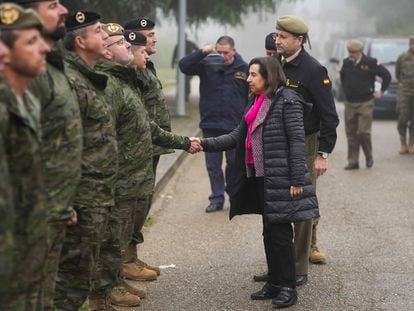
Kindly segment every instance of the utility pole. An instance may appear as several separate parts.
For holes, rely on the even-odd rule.
[[[185,55],[185,29],[186,25],[187,5],[187,0],[179,0],[179,16],[178,39],[178,60],[182,59]],[[176,116],[186,116],[185,87],[185,76],[180,70],[177,65],[177,78],[176,95],[177,93],[176,102]]]

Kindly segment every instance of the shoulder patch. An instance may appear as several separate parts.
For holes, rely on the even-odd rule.
[[[237,71],[234,75],[235,78],[237,79],[246,80],[247,78],[247,77],[246,73],[239,71],[238,73]]]

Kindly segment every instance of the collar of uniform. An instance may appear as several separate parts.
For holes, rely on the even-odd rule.
[[[56,43],[51,51],[47,54],[46,58],[48,63],[60,70],[60,71],[64,71],[63,54],[62,48],[61,44]]]
[[[286,61],[287,63],[291,62],[295,59],[297,58],[297,57],[300,53],[302,49],[301,47],[298,51],[297,51],[292,55],[286,58],[285,59],[282,55],[282,61]]]
[[[72,52],[68,52],[66,56],[66,60],[75,67],[85,76],[92,82],[95,87],[101,90],[105,89],[107,84],[108,78],[105,74],[101,73],[98,72],[88,66],[76,53]]]
[[[298,55],[291,61],[290,60],[289,64],[295,66],[299,66],[299,64],[300,64],[303,57],[306,53],[306,52],[302,47],[299,51]]]
[[[123,81],[127,83],[131,83],[134,84],[136,78],[137,79],[135,71],[135,69],[112,61],[103,61],[98,63],[97,68],[98,71],[102,71],[106,73],[110,74]]]

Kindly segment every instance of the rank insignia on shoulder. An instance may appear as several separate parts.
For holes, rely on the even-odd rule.
[[[332,82],[328,79],[324,79],[323,82],[324,85],[328,85]]]
[[[246,80],[247,78],[247,77],[246,73],[242,72],[236,72],[234,75],[235,78],[237,79]]]
[[[286,81],[286,86],[292,88],[298,88],[299,86],[295,84],[293,84],[288,78]]]

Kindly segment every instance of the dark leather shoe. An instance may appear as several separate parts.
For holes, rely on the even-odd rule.
[[[296,289],[285,287],[281,287],[278,295],[272,300],[272,304],[274,308],[282,308],[289,307],[293,305],[297,302],[297,293]]]
[[[219,211],[223,209],[223,203],[210,203],[207,207],[205,211],[207,213]]]
[[[270,277],[268,273],[269,272],[263,272],[265,273],[258,274],[253,276],[253,280],[256,282],[266,282],[270,281]]]
[[[296,278],[296,286],[300,286],[306,284],[308,282],[308,278],[307,275],[297,275]]]
[[[359,164],[357,163],[353,164],[349,164],[343,168],[346,170],[354,170],[359,169]]]
[[[370,157],[366,159],[366,167],[368,168],[372,168],[374,164],[374,162],[373,157]]]
[[[280,286],[274,285],[270,283],[266,283],[261,290],[252,294],[251,295],[251,299],[254,300],[265,300],[275,298],[279,294]]]

